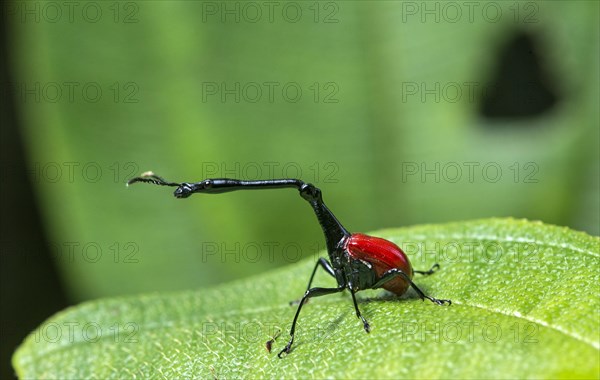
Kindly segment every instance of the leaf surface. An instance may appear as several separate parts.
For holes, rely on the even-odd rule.
[[[437,261],[442,268],[432,276],[415,278],[416,283],[427,293],[435,297],[452,299],[453,305],[444,307],[420,301],[412,291],[399,299],[381,290],[360,292],[359,308],[372,325],[372,332],[366,335],[355,315],[348,293],[314,299],[305,306],[300,317],[293,352],[281,360],[275,354],[284,347],[294,310],[288,303],[303,293],[315,261],[308,260],[262,275],[212,288],[185,292],[105,299],[84,303],[53,316],[28,337],[14,355],[13,363],[20,378],[283,378],[564,378],[597,378],[599,374],[600,299],[599,268],[600,239],[564,228],[515,219],[489,219],[439,225],[427,225],[379,231],[373,234],[390,239],[402,247],[410,257],[415,268],[428,268]],[[283,332],[273,345],[273,353],[266,352],[265,343],[279,328]],[[315,286],[333,286],[333,281],[319,272]]]

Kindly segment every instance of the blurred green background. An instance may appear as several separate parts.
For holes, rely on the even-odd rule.
[[[3,130],[3,149],[17,149],[16,153],[3,156],[3,311],[3,360],[29,330],[62,306],[98,297],[202,287],[250,275],[314,255],[325,245],[311,208],[292,190],[235,193],[175,200],[170,189],[141,185],[125,188],[126,180],[149,169],[173,181],[196,181],[208,177],[264,178],[297,176],[320,187],[328,205],[349,230],[356,231],[495,216],[527,217],[600,235],[599,3],[594,1],[408,2],[393,1],[253,2],[221,1],[189,2],[7,2],[2,8],[6,28],[3,94],[7,112]]]

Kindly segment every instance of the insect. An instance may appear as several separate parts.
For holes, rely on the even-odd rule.
[[[426,295],[412,280],[413,274],[432,275],[439,267],[438,263],[427,271],[413,270],[409,259],[397,245],[384,239],[357,233],[352,234],[347,231],[323,202],[321,190],[313,185],[297,179],[245,180],[224,178],[208,179],[193,183],[181,183],[169,182],[151,172],[146,172],[139,176],[128,181],[127,185],[139,182],[149,183],[157,185],[175,187],[174,196],[178,198],[186,198],[195,193],[215,194],[239,190],[293,188],[297,189],[301,197],[307,201],[313,209],[324,233],[329,259],[321,258],[316,262],[305,293],[299,302],[290,331],[290,338],[287,344],[278,354],[279,358],[290,353],[294,340],[297,321],[303,306],[309,298],[322,296],[348,290],[351,295],[357,317],[362,321],[365,332],[370,333],[370,326],[359,310],[355,295],[356,292],[367,289],[383,288],[398,295],[404,294],[409,287],[413,288],[422,300],[427,299],[438,305],[451,304],[451,300],[437,299]],[[336,279],[338,286],[333,288],[311,287],[316,272],[319,267]],[[265,343],[269,352],[275,337]]]
[[[270,353],[272,349],[272,346],[276,339],[280,336],[281,330],[278,330],[273,336],[271,339],[266,342],[265,346],[267,351]]]

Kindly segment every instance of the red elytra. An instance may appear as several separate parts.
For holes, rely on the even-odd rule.
[[[347,240],[345,248],[352,258],[357,259],[371,263],[378,277],[380,277],[390,269],[397,268],[401,270],[412,280],[413,272],[411,264],[405,253],[395,244],[387,240],[363,234],[357,233],[351,235]],[[396,278],[384,284],[383,288],[398,295],[404,294],[407,290],[409,286],[408,282],[400,277]]]

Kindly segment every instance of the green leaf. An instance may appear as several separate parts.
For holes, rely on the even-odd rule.
[[[295,310],[287,302],[302,295],[315,261],[309,260],[263,275],[213,288],[170,294],[155,294],[87,302],[53,316],[28,337],[14,355],[13,362],[20,378],[230,378],[234,377],[337,378],[597,378],[599,374],[600,299],[599,264],[600,239],[564,228],[521,220],[505,219],[489,219],[440,225],[428,225],[380,231],[373,234],[391,239],[405,249],[415,268],[427,268],[437,261],[442,267],[435,275],[415,278],[416,283],[431,296],[453,299],[452,305],[443,307],[420,301],[412,291],[399,299],[381,291],[363,291],[358,305],[372,326],[372,333],[365,334],[347,293],[311,300],[301,314],[292,353],[281,360],[275,355],[287,342],[287,332]],[[279,329],[283,329],[270,354],[265,347],[265,342]],[[327,287],[333,281],[320,272],[315,283]]]

